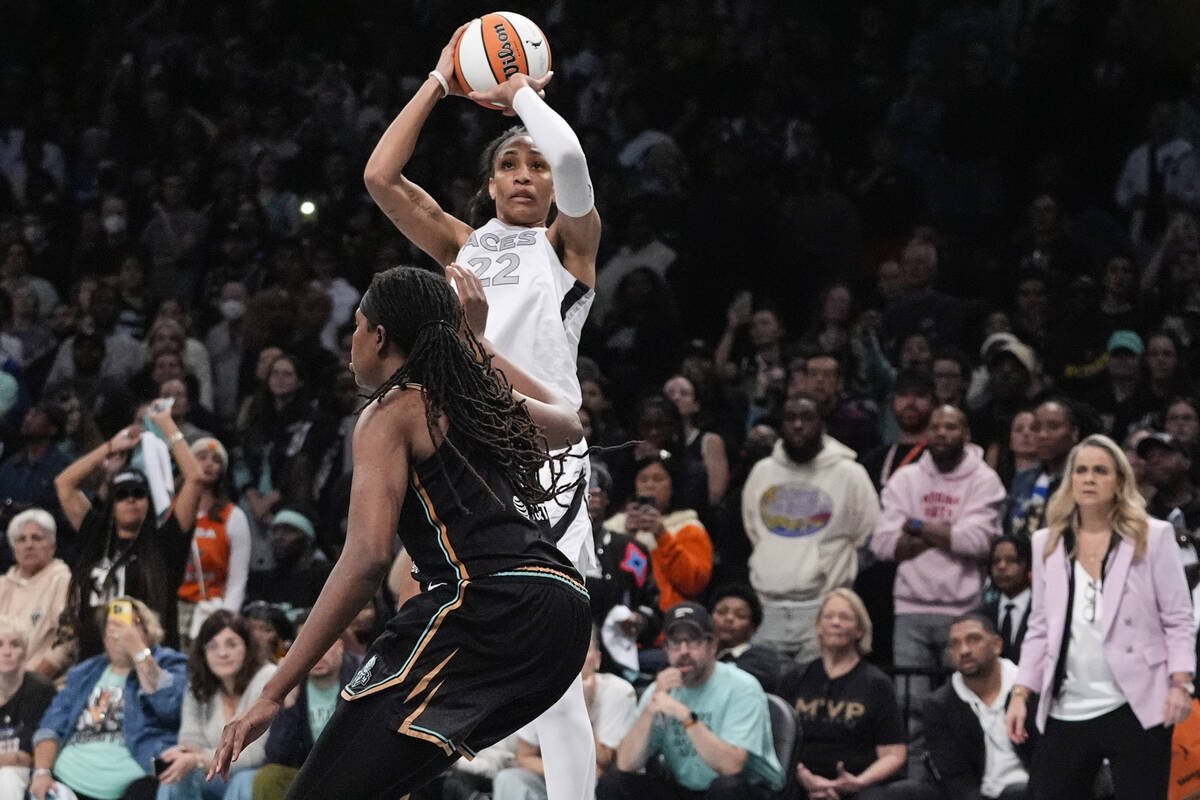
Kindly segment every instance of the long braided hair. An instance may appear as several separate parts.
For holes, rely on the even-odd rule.
[[[367,398],[367,403],[378,401],[395,386],[417,385],[425,390],[427,428],[436,445],[440,437],[435,432],[438,421],[444,414],[453,435],[452,448],[489,463],[506,474],[518,493],[528,501],[541,504],[573,488],[573,484],[559,488],[566,453],[550,455],[547,439],[530,416],[523,401],[514,400],[511,386],[502,372],[493,368],[490,356],[467,327],[462,335],[462,306],[447,280],[430,271],[401,265],[375,275],[359,306],[371,326],[383,326],[392,344],[405,354],[405,363]],[[539,469],[550,460],[551,485],[543,486],[539,478]],[[463,457],[472,471],[471,458]]]

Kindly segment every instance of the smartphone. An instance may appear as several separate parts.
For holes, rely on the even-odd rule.
[[[156,756],[153,760],[154,775],[159,776],[168,768],[170,763],[164,759]]]
[[[639,495],[635,499],[635,503],[640,507],[647,507],[656,508],[656,499],[652,496]]]
[[[108,610],[108,617],[131,626],[134,624],[133,604],[126,600],[115,600],[110,602]]]

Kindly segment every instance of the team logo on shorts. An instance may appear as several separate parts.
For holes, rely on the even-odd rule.
[[[361,690],[369,683],[372,669],[376,662],[377,656],[372,655],[360,668],[356,673],[347,688],[353,691]]]
[[[524,502],[518,497],[515,494],[512,498],[513,505],[517,512],[527,519],[530,519],[530,513],[528,508]]]

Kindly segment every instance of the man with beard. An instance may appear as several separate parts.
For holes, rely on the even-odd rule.
[[[897,469],[916,461],[927,448],[927,430],[935,400],[935,386],[933,378],[921,371],[905,369],[898,373],[893,383],[891,405],[892,414],[899,430],[898,438],[871,451],[860,458],[878,492]],[[854,584],[854,590],[864,602],[876,627],[870,659],[879,665],[892,663],[892,635],[893,619],[892,594],[897,565],[890,560],[864,564]]]
[[[925,738],[931,774],[927,778],[941,790],[928,796],[950,800],[1023,800],[1028,779],[1028,767],[1037,736],[1034,724],[1026,724],[1030,735],[1022,745],[1014,745],[1006,734],[1004,721],[1007,704],[1017,676],[1017,666],[1001,656],[1002,641],[990,619],[979,614],[968,614],[954,620],[948,630],[949,656],[956,670],[950,681],[931,694],[924,704]],[[918,796],[900,791],[901,796]]]
[[[862,456],[860,461],[868,471],[877,491],[881,490],[888,479],[896,470],[916,460],[927,446],[926,434],[934,404],[934,381],[927,373],[908,369],[899,371],[893,384],[891,406],[899,431],[898,438]]]
[[[645,800],[697,798],[708,800],[764,800],[783,787],[784,773],[775,753],[766,696],[755,678],[735,666],[716,661],[717,644],[713,620],[701,604],[682,601],[667,612],[664,626],[666,650],[670,666],[659,673],[656,680],[642,695],[637,718],[616,751],[617,770],[606,773],[598,783],[597,800]],[[662,770],[636,774],[653,756],[660,756]]]
[[[938,667],[947,644],[947,626],[952,619],[978,607],[981,599],[983,567],[989,555],[991,542],[1001,534],[1000,514],[1005,498],[1004,486],[996,474],[983,460],[982,448],[970,443],[966,418],[962,411],[952,406],[941,406],[931,415],[928,451],[915,463],[897,471],[884,488],[881,511],[870,547],[878,558],[898,562],[895,590],[894,662],[901,667]],[[917,676],[908,681],[910,698],[917,701],[929,691],[929,678]]]
[[[865,469],[855,461],[854,452],[826,434],[817,396],[801,390],[792,394],[784,405],[782,436],[768,457],[760,460],[751,470],[742,493],[742,521],[753,550],[749,559],[750,581],[763,603],[763,621],[753,641],[770,646],[803,664],[819,655],[815,626],[820,598],[831,589],[851,586],[858,570],[858,548],[865,544],[878,515],[878,500]]]

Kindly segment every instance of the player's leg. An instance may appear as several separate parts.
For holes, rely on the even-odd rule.
[[[289,789],[286,800],[326,800],[333,797],[361,798],[378,797],[398,797],[430,781],[458,759],[458,753],[448,755],[440,745],[394,731],[388,723],[390,705],[388,692],[384,691],[352,701],[341,701]]]
[[[585,703],[581,676],[577,676],[563,696],[534,721],[545,771],[548,800],[592,800],[595,795],[596,756],[594,736]]]

